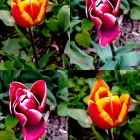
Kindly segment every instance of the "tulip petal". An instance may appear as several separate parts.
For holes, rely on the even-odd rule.
[[[116,17],[113,16],[113,15],[106,13],[105,13],[102,20],[103,24],[102,22],[102,27],[107,28],[107,29],[112,27],[115,23],[116,21]]]
[[[113,27],[107,29],[105,28],[100,28],[100,30],[98,30],[98,34],[99,42],[101,47],[105,47],[115,40],[119,35],[120,33],[120,29],[118,25],[118,24],[117,20],[116,23],[113,25],[115,26],[111,26]]]
[[[111,107],[113,112],[112,115],[113,113],[112,119],[114,123],[116,119],[117,120],[121,112],[122,108],[122,106],[120,100],[118,96],[115,96],[111,97]]]
[[[45,0],[43,4],[42,3],[41,8],[36,20],[34,22],[34,26],[40,24],[42,21],[44,17],[47,5],[47,0]]]
[[[36,82],[35,82],[32,87],[31,86],[30,92],[32,92],[34,96],[38,99],[41,104],[38,108],[38,111],[42,113],[45,107],[47,98],[47,88],[46,84],[44,80],[40,80]]]
[[[88,13],[90,9],[91,4],[91,0],[86,0],[86,5],[85,10],[87,18],[88,18]]]
[[[30,125],[35,125],[39,123],[42,117],[42,114],[38,111],[33,109],[29,109],[28,115],[27,116],[27,120],[28,118],[27,123]]]
[[[130,103],[130,96],[126,94],[122,94],[124,95],[121,95],[120,100],[122,105],[122,109],[120,114],[117,120],[115,121],[114,126],[115,127],[119,126],[120,125],[124,122],[127,115]]]
[[[96,105],[93,101],[89,100],[88,104],[88,108],[89,114],[91,118],[94,123],[94,124],[103,129],[111,129],[113,126],[113,122],[109,115],[107,114],[109,113],[107,113],[103,110],[101,105],[97,104]]]
[[[11,3],[13,2],[17,4],[17,5],[22,1],[20,0],[12,0]]]
[[[23,27],[29,28],[33,26],[33,21],[29,15],[29,14],[24,11],[22,7],[23,6],[19,6],[14,3],[11,3],[12,10],[12,14],[16,22]]]
[[[108,89],[109,91],[109,87],[108,86],[103,80],[99,79],[98,79],[95,84],[88,99],[87,101],[87,103],[89,99],[90,100],[94,101],[95,100],[94,97],[95,99],[95,94],[99,89],[101,87],[105,87],[107,91]]]
[[[38,124],[37,124],[33,126],[29,125],[28,124],[23,127],[22,130],[23,135],[24,139],[25,140],[37,140],[45,133],[46,129],[46,125],[43,116],[41,120]]]
[[[16,93],[17,89],[21,88],[24,89],[29,89],[27,87],[22,84],[18,82],[11,82],[10,85],[9,93],[10,95],[10,101],[9,106],[11,114],[12,114],[12,107],[14,102],[16,98]]]
[[[112,14],[116,17],[118,13],[120,8],[121,0],[110,0],[110,2],[115,4],[116,6],[114,10],[113,9]]]

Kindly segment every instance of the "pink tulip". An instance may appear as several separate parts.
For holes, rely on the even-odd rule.
[[[116,19],[116,17],[119,11],[120,5],[121,0],[86,0],[86,7],[85,12],[86,10],[86,15],[88,18],[88,12],[89,14],[91,19],[97,28],[98,30],[98,34],[99,42],[101,47],[105,47],[115,40],[119,35],[120,33],[120,29],[118,23]]]
[[[47,87],[45,81],[41,80],[39,80],[33,84],[30,90],[28,90],[28,88],[21,83],[17,82],[11,82],[10,88],[9,90],[10,98],[10,102],[9,106],[11,114],[12,114],[12,110],[21,124],[22,126],[22,131],[24,139],[25,140],[37,140],[45,133],[46,129],[46,125],[43,116],[42,118],[42,113],[45,107],[47,98]]]

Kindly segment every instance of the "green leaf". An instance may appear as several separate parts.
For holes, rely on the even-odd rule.
[[[57,50],[53,51],[44,55],[39,62],[39,68],[43,68],[47,63],[49,59],[56,51]]]
[[[90,86],[90,93],[92,91],[93,87],[93,86],[95,83],[97,79],[95,78],[88,78],[88,80],[87,78],[85,82]]]
[[[0,129],[4,129],[5,127],[6,126],[2,123],[0,123]]]
[[[45,70],[54,70],[58,67],[57,66],[56,64],[51,64],[51,65],[46,67]]]
[[[81,21],[82,27],[81,25],[82,30],[88,31],[92,29],[94,25],[94,23],[90,20],[87,18],[82,19],[82,23]]]
[[[123,134],[126,139],[129,140],[134,140],[133,135],[132,137],[133,131],[126,129],[128,130],[125,130],[124,134]]]
[[[65,70],[69,70],[70,69],[70,65],[66,57],[65,56],[64,54],[63,57],[63,69]]]
[[[32,62],[27,62],[26,64],[32,68],[34,70],[36,70],[36,67],[34,63]]]
[[[58,12],[58,17],[57,15],[59,25],[63,30],[64,33],[70,26],[70,9],[69,5],[65,5],[62,7],[61,8]]]
[[[26,61],[24,62],[27,62],[31,60],[31,57],[30,57],[25,53],[26,52],[22,50],[20,53],[20,58],[24,60]]]
[[[20,42],[22,40],[23,41],[23,45],[27,47],[31,46],[30,45],[30,42],[29,41],[23,33],[18,29],[17,24],[14,24],[15,29],[17,33],[18,33],[21,38],[22,39],[18,41]]]
[[[49,21],[46,21],[46,26],[53,32],[58,32],[58,24],[56,19],[49,19]]]
[[[77,24],[81,22],[81,20],[72,20],[70,23],[70,33],[74,32],[73,31],[73,27],[77,25]]]
[[[14,20],[12,16],[11,16],[9,11],[4,10],[0,10],[0,18],[3,22],[5,25],[10,26],[14,26],[15,21]]]
[[[140,7],[133,7],[130,12],[130,16],[132,20],[139,20],[140,18]]]
[[[68,40],[66,45],[65,48],[64,53],[68,55],[69,57],[70,55],[70,40]]]
[[[138,43],[134,43],[136,44],[127,45],[120,48],[116,51],[116,55],[122,55],[128,52],[139,45]]]
[[[84,70],[94,69],[93,62],[93,57],[90,56],[85,53],[76,46],[74,41],[71,41],[70,43],[72,47],[71,46],[70,52],[70,56],[71,60],[70,58],[70,64],[76,64],[82,68]]]
[[[50,29],[46,28],[45,27],[42,31],[42,34],[46,37],[50,37],[51,36],[49,32],[50,32]]]
[[[87,114],[85,110],[79,109],[68,109],[68,115],[74,119],[77,120],[80,125],[85,128],[91,128],[91,126],[92,122],[90,118]]]
[[[121,3],[120,8],[124,10],[126,9],[128,14],[128,11],[129,13],[130,8],[129,4],[127,0],[121,0]]]
[[[90,48],[90,42],[91,40],[90,33],[88,33],[88,32],[84,30],[85,31],[80,32],[82,33],[77,33],[75,36],[75,38],[76,42],[80,45],[78,46],[83,46],[85,48]]]
[[[10,114],[8,115],[6,115],[5,122],[5,126],[9,128],[14,128],[18,123],[19,122],[17,118]]]
[[[109,60],[112,59],[112,55],[111,50],[109,45],[103,48],[98,44],[93,41],[91,41],[91,43],[95,48],[97,52],[97,53],[102,61],[105,63],[107,63],[105,62]]]
[[[9,70],[5,70],[7,71],[0,71],[1,78],[4,82],[5,83],[10,83],[11,81],[11,76],[12,78],[11,73],[11,71]]]
[[[114,86],[111,88],[111,93],[112,91],[113,95],[118,95],[119,94],[118,89],[119,91],[119,86]]]
[[[14,54],[15,56],[19,56],[20,48],[19,43],[18,45],[19,39],[8,39],[2,42],[3,46],[3,48],[2,48],[6,53],[10,54]],[[10,49],[9,50],[9,48],[10,48]]]
[[[140,0],[132,1],[134,0],[130,1],[131,2],[138,6],[140,6]]]
[[[28,53],[29,56],[34,56],[33,49],[31,46]],[[36,54],[38,54],[38,50],[36,46],[35,48],[36,52]]]
[[[14,65],[15,62],[13,61],[8,60],[4,62],[4,67],[8,70],[15,70]]]
[[[7,70],[7,69],[4,65],[4,63],[0,63],[0,70]]]
[[[0,131],[0,139],[3,140],[14,140],[16,137],[14,131],[10,128],[6,128],[5,131]]]
[[[117,61],[114,61],[110,59],[111,60],[109,60],[99,69],[102,70],[114,70],[116,65],[117,65]]]
[[[47,90],[47,100],[46,104],[51,105],[51,110],[55,109],[55,108],[57,104],[57,102],[54,96],[50,90],[48,88]]]
[[[136,118],[133,118],[130,123],[129,121],[128,124],[129,127],[135,134],[140,135],[140,130],[139,132],[140,128],[140,119]]]
[[[140,65],[140,53],[138,52],[131,52],[126,54],[125,54],[120,57],[120,61],[119,68],[121,70],[132,70],[131,66],[139,65],[138,66]]]
[[[60,116],[67,116],[68,115],[68,111],[67,102],[62,102],[58,105],[57,110],[57,114]]]

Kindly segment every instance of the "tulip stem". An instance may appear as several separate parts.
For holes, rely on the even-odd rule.
[[[114,62],[115,60],[114,55],[115,57],[115,52],[113,43],[110,44],[110,45],[112,53],[113,59]]]
[[[109,136],[109,140],[114,140],[112,138],[111,129],[109,129],[108,132]]]
[[[33,40],[33,36],[32,33],[31,28],[27,28],[29,29],[29,33],[30,37],[33,50],[35,60],[35,64],[37,69],[39,68],[37,57],[35,49],[35,45]]]

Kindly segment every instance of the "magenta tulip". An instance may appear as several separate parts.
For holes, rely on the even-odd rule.
[[[99,42],[101,47],[105,47],[115,40],[119,35],[120,33],[120,29],[118,23],[116,19],[116,17],[119,11],[120,5],[121,0],[86,0],[86,7],[85,12],[86,10],[86,15],[88,18],[88,12],[91,19],[97,28],[98,30],[98,34]]]
[[[41,80],[39,80],[33,84],[30,90],[28,90],[28,88],[21,83],[17,82],[11,82],[10,88],[9,90],[10,98],[10,102],[9,106],[11,114],[12,114],[12,110],[21,124],[22,126],[22,131],[24,139],[25,140],[37,140],[45,133],[46,129],[46,125],[43,116],[42,118],[42,113],[45,107],[47,98],[47,87],[45,81]]]

